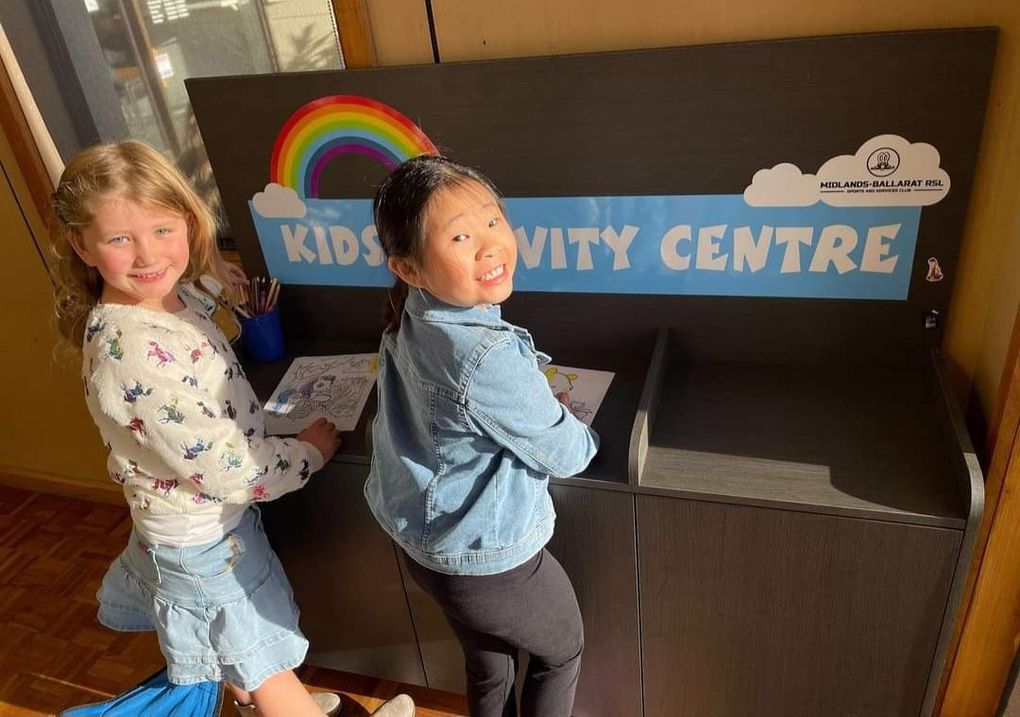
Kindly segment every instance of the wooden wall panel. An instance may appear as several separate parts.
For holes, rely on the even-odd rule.
[[[368,5],[369,15],[378,62],[380,66],[428,64],[433,63],[433,57],[426,8],[424,0],[369,0]]]
[[[52,285],[41,253],[45,247],[45,239],[40,237],[38,246],[32,230],[42,226],[27,189],[21,182],[18,194],[13,181],[21,176],[6,135],[0,135],[0,163],[5,174],[0,179],[0,219],[4,228],[4,259],[0,264],[0,302],[4,307],[5,337],[0,355],[0,381],[5,386],[0,417],[0,472],[17,474],[39,480],[54,478],[59,482],[76,480],[112,486],[105,467],[106,452],[86,408],[80,374],[80,359],[69,354],[55,352],[59,337],[53,321]]]

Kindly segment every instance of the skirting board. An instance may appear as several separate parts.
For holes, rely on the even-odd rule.
[[[125,505],[123,493],[120,487],[108,480],[86,481],[8,466],[0,465],[0,486],[3,486],[46,493],[116,505]]]

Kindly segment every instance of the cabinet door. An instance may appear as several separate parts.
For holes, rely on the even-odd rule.
[[[362,490],[369,466],[334,462],[327,465],[305,488],[262,506],[267,531],[294,589],[295,598],[301,610],[301,626],[310,642],[308,664],[424,686],[424,676],[397,562],[396,548],[369,512]]]
[[[573,717],[639,717],[642,713],[634,497],[629,493],[557,485],[551,487],[557,513],[556,531],[548,548],[564,567],[574,585],[584,622],[585,646],[577,695]]]
[[[551,488],[558,517],[555,534],[548,547],[570,576],[581,608],[585,630],[585,649],[574,711],[575,717],[638,717],[641,713],[640,666],[634,524],[634,498],[630,494],[557,485]],[[439,607],[407,577],[407,591],[420,641],[429,687],[463,693],[465,688],[463,654]]]
[[[428,688],[461,694],[466,692],[464,659],[462,650],[442,611],[432,598],[420,588],[407,572],[402,556],[400,566],[408,601],[416,629],[426,682]]]
[[[637,500],[645,705],[647,717],[747,717],[850,717],[917,716],[921,708],[962,534],[955,530],[640,495]]]

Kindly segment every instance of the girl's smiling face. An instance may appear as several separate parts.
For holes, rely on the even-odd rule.
[[[425,247],[421,265],[415,267],[409,284],[426,289],[440,300],[456,306],[471,307],[502,303],[512,294],[517,257],[517,241],[497,199],[487,188],[474,181],[440,189],[429,203],[424,224]]]
[[[116,197],[101,197],[93,205],[93,220],[73,243],[80,258],[89,266],[96,268],[103,279],[102,302],[138,305],[161,311],[177,309],[176,287],[179,280],[188,268],[190,256],[188,223],[184,215],[161,207],[141,205],[133,201]]]

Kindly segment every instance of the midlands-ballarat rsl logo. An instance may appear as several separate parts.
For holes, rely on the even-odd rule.
[[[926,206],[936,203],[946,196],[950,188],[950,176],[940,165],[940,154],[933,145],[921,142],[912,142],[898,135],[886,134],[873,137],[860,145],[856,152],[832,157],[826,161],[813,173],[802,172],[797,165],[786,162],[756,172],[743,194],[746,204],[758,207],[811,206],[819,202],[837,207],[874,206]]]
[[[932,145],[924,143],[911,143],[896,135],[886,135],[867,141],[855,154],[850,162],[836,158],[819,171],[819,189],[824,199],[840,196],[848,199],[856,195],[863,198],[862,204],[911,205],[924,206],[937,202],[948,193],[950,184],[948,175],[940,166],[940,155]]]

